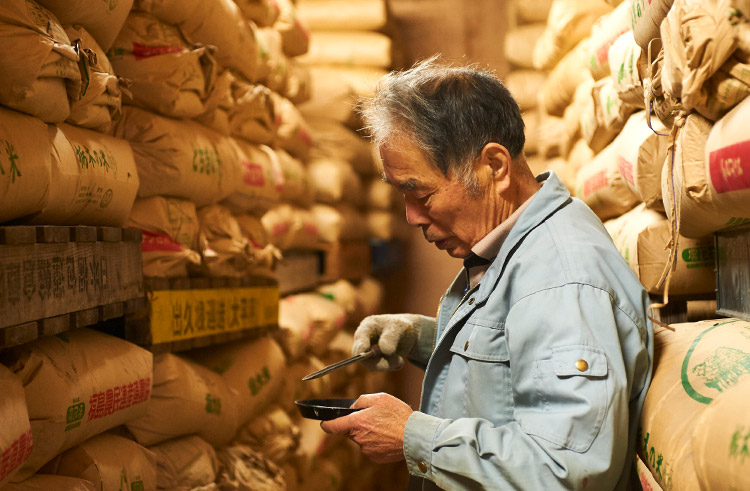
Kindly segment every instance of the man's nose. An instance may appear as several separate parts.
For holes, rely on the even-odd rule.
[[[419,226],[426,225],[429,223],[423,206],[419,203],[407,198],[405,201],[406,215],[406,219],[409,224],[413,226]]]

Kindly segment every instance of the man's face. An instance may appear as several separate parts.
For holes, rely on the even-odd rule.
[[[494,228],[491,215],[494,207],[490,201],[490,193],[485,192],[475,195],[467,190],[463,183],[453,178],[448,178],[427,162],[419,148],[409,140],[401,139],[398,143],[381,147],[380,151],[383,162],[385,179],[405,196],[407,222],[411,225],[421,227],[426,239],[440,249],[445,250],[453,257],[463,258],[470,254],[472,246]],[[480,176],[480,190],[488,182]]]

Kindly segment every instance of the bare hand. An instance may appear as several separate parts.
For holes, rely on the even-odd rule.
[[[361,395],[351,407],[364,409],[342,417],[321,423],[321,428],[328,433],[343,434],[348,436],[360,446],[363,454],[375,463],[385,463],[396,462],[404,459],[403,446],[403,439],[406,423],[413,410],[404,402],[386,393]]]

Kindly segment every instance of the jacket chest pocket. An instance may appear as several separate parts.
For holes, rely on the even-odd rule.
[[[445,417],[481,417],[489,420],[496,424],[502,424],[512,419],[513,409],[509,356],[504,326],[496,322],[470,319],[457,334],[450,348],[451,356],[445,387],[443,405],[448,412]]]

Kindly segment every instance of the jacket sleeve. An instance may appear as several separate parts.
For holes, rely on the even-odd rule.
[[[569,284],[535,293],[515,302],[505,321],[505,336],[508,344],[513,416],[507,418],[508,408],[498,408],[497,414],[451,419],[415,412],[408,420],[404,435],[404,452],[410,474],[430,480],[447,489],[614,489],[627,465],[629,450],[630,389],[633,379],[642,379],[648,368],[644,321],[620,309],[607,291],[585,284]],[[473,398],[506,387],[490,387],[477,377],[466,381],[467,391]]]
[[[414,347],[408,357],[411,362],[417,366],[423,369],[425,368],[434,348],[436,325],[436,318],[419,315],[419,335]]]

